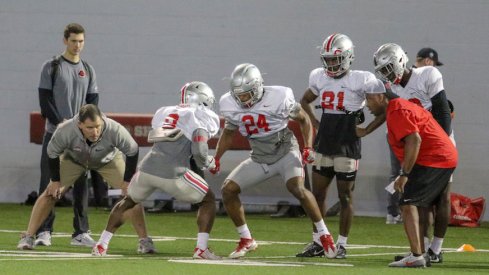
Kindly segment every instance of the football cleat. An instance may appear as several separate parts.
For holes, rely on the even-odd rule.
[[[96,243],[91,237],[88,233],[82,233],[72,238],[72,239],[70,244],[76,246],[94,247],[94,246]]]
[[[411,252],[409,255],[405,257],[398,261],[391,262],[388,266],[391,267],[400,267],[417,268],[421,268],[426,267],[426,263],[425,258],[421,255],[416,257]]]
[[[107,254],[107,248],[104,248],[103,245],[99,244],[97,244],[93,247],[92,252],[92,256],[106,256]]]
[[[428,253],[423,253],[423,257],[424,257],[426,263],[426,267],[431,267],[431,262],[430,257]],[[408,256],[411,254],[409,253],[405,255],[398,255],[394,257],[394,261],[399,261],[403,259],[403,258]]]
[[[395,216],[388,214],[387,213],[386,220],[386,224],[401,224],[402,222],[402,218],[400,214],[396,216]]]
[[[334,242],[333,237],[330,235],[321,235],[320,238],[322,245],[323,246],[326,258],[327,258],[331,259],[336,257],[337,253],[337,249]]]
[[[301,253],[296,254],[296,257],[320,257],[324,256],[324,251],[323,247],[319,244],[313,241],[307,245]]]
[[[21,250],[32,250],[34,245],[34,237],[32,236],[30,236],[25,233],[23,233],[22,235],[21,233],[21,238],[18,243],[17,248]]]
[[[211,251],[207,248],[204,250],[197,248],[195,248],[193,256],[193,259],[197,259],[212,260],[220,260],[223,258],[221,257],[216,255]]]
[[[258,246],[258,245],[254,239],[240,238],[240,242],[239,242],[237,247],[229,256],[229,258],[235,259],[240,258],[246,255],[247,252],[254,251]]]
[[[43,231],[37,235],[37,237],[34,243],[35,246],[51,246],[51,235],[50,231]]]
[[[429,257],[431,263],[442,263],[443,261],[443,256],[441,250],[439,254],[435,254],[431,248],[429,248],[427,253]]]
[[[139,240],[139,244],[138,247],[137,252],[141,254],[155,254],[156,252],[152,239],[149,237],[145,238],[143,238]]]
[[[337,254],[335,258],[338,259],[345,259],[347,254],[347,250],[346,249],[343,245],[339,244],[335,247],[337,247]]]

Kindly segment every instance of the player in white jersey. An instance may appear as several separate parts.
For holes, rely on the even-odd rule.
[[[152,129],[148,136],[148,141],[154,145],[139,165],[138,171],[132,179],[126,196],[113,207],[107,226],[93,250],[91,255],[98,256],[105,256],[109,242],[113,234],[123,223],[123,215],[138,203],[143,201],[158,189],[168,193],[177,200],[198,204],[197,222],[198,226],[197,244],[192,258],[213,260],[222,259],[208,249],[209,234],[212,228],[216,213],[215,196],[204,179],[190,169],[190,156],[201,169],[213,168],[214,160],[212,156],[208,156],[207,140],[218,133],[220,124],[218,115],[212,110],[214,105],[215,99],[213,92],[206,83],[195,81],[186,84],[182,89],[182,105],[162,107],[155,114],[152,120]]]
[[[438,69],[433,66],[425,66],[418,68],[407,68],[408,58],[403,50],[399,45],[392,43],[388,43],[381,46],[374,54],[374,60],[375,70],[380,78],[393,84],[394,85],[390,85],[391,96],[399,96],[421,106],[425,109],[430,110],[433,116],[448,135],[452,137],[452,141],[454,142],[451,126],[451,117],[449,105],[444,88],[442,76]],[[442,197],[442,200],[437,204],[436,209],[434,225],[434,238],[427,252],[426,250],[429,242],[423,242],[422,251],[428,253],[433,263],[437,263],[442,262],[441,249],[444,237],[448,227],[450,208],[450,181]],[[428,57],[434,58],[433,63],[435,65],[443,64],[438,61],[438,56],[436,52],[429,48],[424,48],[418,54],[418,58],[423,59]],[[427,233],[429,225],[429,209],[422,209],[420,224],[426,226],[420,230]],[[400,167],[400,162],[391,159],[391,165]]]
[[[295,100],[292,90],[288,87],[276,86],[263,86],[263,81],[260,71],[255,65],[245,63],[237,66],[231,74],[231,90],[222,96],[220,100],[220,111],[225,120],[225,127],[219,139],[215,153],[216,169],[210,170],[213,174],[220,170],[219,160],[231,146],[236,129],[249,140],[252,151],[250,158],[246,159],[228,175],[221,190],[224,206],[240,235],[240,241],[237,247],[228,257],[233,258],[241,258],[248,252],[256,249],[257,243],[253,238],[246,222],[243,208],[238,194],[244,189],[262,182],[275,175],[280,175],[287,188],[300,202],[305,211],[319,230],[321,243],[325,250],[327,258],[334,258],[336,254],[335,243],[322,218],[317,204],[311,192],[304,187],[304,175],[303,162],[312,162],[314,158],[314,153],[311,148],[312,142],[312,130],[311,123],[299,104]],[[290,118],[299,123],[304,139],[304,149],[301,157],[298,143],[292,131],[287,127]]]
[[[305,92],[301,101],[302,106],[313,122],[314,127],[318,130],[314,146],[316,157],[312,170],[312,177],[313,193],[320,207],[322,215],[326,215],[326,199],[329,186],[334,178],[336,178],[340,208],[339,236],[337,240],[337,258],[345,258],[347,240],[353,217],[353,192],[358,165],[358,161],[361,157],[361,147],[360,138],[370,133],[380,126],[386,120],[384,115],[376,117],[365,129],[356,126],[364,121],[363,110],[365,103],[366,93],[377,93],[385,91],[383,84],[371,72],[350,70],[351,65],[354,59],[354,47],[350,38],[343,34],[336,33],[327,37],[322,46],[320,54],[323,67],[312,70],[309,79],[309,87]],[[324,253],[318,241],[317,230],[313,227],[313,241],[296,257],[309,257],[320,256]],[[322,114],[320,123],[316,118],[310,104],[318,98],[320,98]]]

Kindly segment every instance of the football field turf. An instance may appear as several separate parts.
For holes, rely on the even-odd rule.
[[[268,215],[249,214],[247,218],[248,224],[259,245],[258,249],[240,260],[204,261],[191,259],[195,245],[196,229],[195,212],[189,212],[146,214],[148,229],[158,251],[156,255],[138,255],[136,251],[137,247],[137,238],[130,224],[125,224],[112,239],[107,257],[92,257],[90,248],[70,246],[72,226],[72,207],[57,208],[53,245],[49,247],[37,247],[32,251],[21,251],[16,249],[20,233],[26,229],[32,207],[9,204],[0,204],[0,211],[2,218],[0,229],[0,274],[165,274],[341,274],[404,274],[410,272],[420,272],[426,274],[489,274],[489,223],[485,223],[479,228],[450,227],[444,242],[444,262],[425,269],[388,268],[387,264],[391,262],[394,256],[406,253],[409,249],[402,225],[385,225],[385,218],[355,217],[348,241],[348,258],[331,260],[323,258],[296,258],[295,254],[301,251],[311,237],[311,231],[309,219],[305,217],[295,218],[272,218]],[[238,236],[228,216],[217,216],[209,245],[217,255],[226,256],[236,247]],[[109,214],[107,210],[90,208],[89,213],[92,235],[96,240],[105,225]],[[326,219],[327,225],[336,240],[338,229],[338,216]],[[455,252],[463,244],[471,244],[476,248],[477,252]]]

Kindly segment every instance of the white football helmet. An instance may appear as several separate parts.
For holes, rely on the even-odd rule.
[[[406,68],[407,68],[408,58],[405,52],[399,45],[392,43],[388,43],[379,47],[379,49],[375,52],[373,57],[374,59],[375,72],[379,78],[385,81],[389,81],[396,85],[400,83],[401,80]]]
[[[232,95],[238,104],[244,108],[250,108],[263,98],[263,90],[264,92],[263,83],[263,79],[259,70],[255,65],[247,63],[243,63],[235,67],[231,75],[231,79],[230,86]],[[246,95],[244,94],[249,94],[249,98],[244,101],[240,100],[240,96]]]
[[[202,105],[214,111],[215,103],[215,98],[214,94],[212,90],[206,83],[198,81],[193,81],[185,84],[181,89],[181,97],[180,102],[181,104],[198,105]]]
[[[348,71],[351,65],[354,60],[354,46],[350,38],[343,34],[336,33],[329,36],[324,40],[320,53],[322,63],[324,68],[327,75],[331,77],[335,77],[339,76]]]

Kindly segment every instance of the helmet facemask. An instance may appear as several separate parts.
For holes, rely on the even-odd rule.
[[[333,34],[328,37],[323,43],[320,54],[322,63],[325,71],[328,76],[332,77],[336,77],[340,76],[349,70],[352,63],[354,59],[354,47],[352,42],[350,38],[343,34]]]
[[[236,102],[243,108],[250,108],[260,101],[263,95],[263,80],[260,72],[257,67],[251,64],[246,63],[237,66],[233,72],[231,76],[231,93]]]
[[[404,74],[407,64],[408,60],[407,56],[400,46],[392,43],[388,43],[383,45],[378,49],[374,55],[374,61],[375,71],[378,77],[384,81],[388,81],[396,85],[400,83]]]

